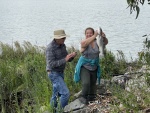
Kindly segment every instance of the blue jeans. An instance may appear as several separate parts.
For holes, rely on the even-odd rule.
[[[60,104],[63,109],[68,103],[68,102],[70,95],[69,90],[66,85],[64,81],[64,74],[60,72],[52,72],[54,71],[50,72],[49,76],[48,74],[50,80],[51,80],[53,87],[53,91],[52,96],[50,102],[50,103],[53,107],[57,107],[57,98],[59,95],[60,99]]]

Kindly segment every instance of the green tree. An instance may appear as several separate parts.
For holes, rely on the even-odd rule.
[[[139,4],[140,4],[144,5],[145,1],[146,0],[127,0],[128,6],[129,4],[128,8],[130,8],[130,13],[131,15],[133,11],[136,11],[137,13],[136,18],[137,20],[140,10]],[[149,5],[150,5],[150,0],[147,0]]]

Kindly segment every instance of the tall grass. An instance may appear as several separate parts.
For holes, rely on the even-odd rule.
[[[10,113],[10,112],[14,113],[21,112],[27,112],[25,111],[32,112],[39,112],[39,106],[44,105],[48,105],[51,92],[51,85],[49,82],[45,69],[45,65],[46,65],[45,61],[44,48],[31,45],[31,43],[25,41],[22,47],[18,42],[15,42],[15,47],[12,47],[6,44],[1,43],[0,46],[2,50],[2,54],[0,56],[0,86],[1,112],[6,113],[6,112]]]
[[[46,110],[52,112],[52,110],[50,107],[49,103],[52,92],[52,86],[46,72],[45,48],[46,47],[41,47],[33,45],[29,42],[24,42],[21,46],[18,42],[14,42],[14,43],[13,47],[7,44],[0,43],[0,50],[1,48],[2,52],[0,55],[0,112],[5,113],[42,113]],[[106,78],[111,80],[112,76],[121,74],[125,73],[129,65],[125,58],[124,54],[120,51],[118,52],[118,56],[116,57],[111,51],[107,51],[106,54],[105,58],[100,59],[101,70],[102,72],[101,78]],[[70,91],[71,95],[70,101],[74,100],[73,96],[75,92],[76,93],[81,90],[81,84],[79,83],[76,84],[73,80],[74,70],[77,62],[81,54],[80,54],[79,50],[77,50],[73,47],[67,49],[70,54],[70,52],[77,51],[77,56],[72,62],[68,63],[67,63],[65,71],[65,80],[68,87]],[[134,66],[137,63],[133,62],[129,64]]]
[[[144,82],[145,86],[140,87],[140,84],[142,83],[135,84],[139,86],[137,88],[136,90],[133,86],[133,90],[129,91],[131,92],[128,92],[125,90],[116,85],[112,85],[110,88],[114,97],[117,97],[117,102],[115,98],[112,104],[113,106],[111,112],[114,113],[118,112],[129,113],[143,113],[145,109],[149,109],[150,105],[150,92],[148,88],[150,87],[150,73],[148,71],[150,70],[149,65],[150,67],[150,41],[147,40],[148,36],[144,42],[144,47],[142,51],[140,52],[139,53],[139,57],[136,61],[130,62],[130,66],[131,66],[137,69],[134,70],[136,70],[140,68],[144,65],[146,65],[147,69],[146,73],[142,76],[144,77],[146,81],[141,81]],[[145,113],[149,112],[147,111],[145,111]],[[123,60],[122,64],[124,62]]]

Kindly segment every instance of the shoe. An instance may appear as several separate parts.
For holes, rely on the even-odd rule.
[[[95,101],[96,97],[96,95],[88,95],[87,100],[90,101]]]

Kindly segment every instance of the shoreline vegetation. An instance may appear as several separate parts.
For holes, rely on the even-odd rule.
[[[50,99],[52,92],[52,87],[47,75],[46,70],[45,51],[45,47],[41,47],[33,45],[29,42],[24,42],[21,46],[19,42],[14,42],[14,46],[7,45],[1,42],[0,45],[1,52],[0,53],[0,112],[3,113],[43,113],[46,111],[52,112],[52,109],[49,104]],[[125,73],[132,68],[132,71],[135,71],[141,68],[143,65],[150,66],[150,50],[149,52],[150,43],[145,39],[143,51],[139,52],[139,57],[135,61],[127,62],[126,58],[122,51],[118,51],[117,57],[110,51],[106,51],[106,56],[100,60],[101,69],[102,73],[101,74],[101,78],[110,80],[112,77],[120,75]],[[119,90],[114,86],[111,90],[113,95],[121,101],[124,107],[124,110],[131,111],[134,113],[146,108],[150,108],[150,97],[148,96],[150,93],[142,93],[144,96],[142,103],[135,102],[135,95],[130,93],[131,94],[125,97],[126,92],[123,90]],[[74,70],[79,57],[81,56],[80,52],[73,47],[68,48],[69,53],[73,51],[77,51],[77,57],[71,62],[67,64],[65,71],[65,80],[68,87],[71,93],[70,102],[74,100],[73,95],[81,90],[81,84],[79,83],[76,84],[73,80]],[[120,105],[114,101],[111,103],[114,108],[114,113],[121,112],[123,111],[116,106]],[[147,73],[147,83],[150,87],[150,73]],[[134,106],[131,104],[134,103]],[[142,92],[142,88],[140,91]]]

